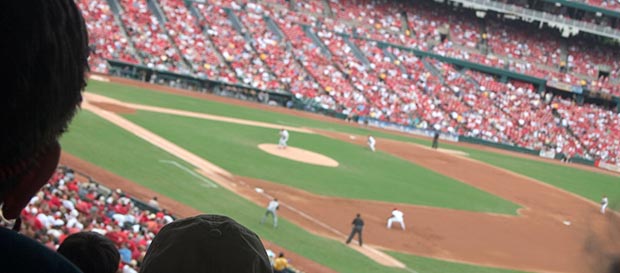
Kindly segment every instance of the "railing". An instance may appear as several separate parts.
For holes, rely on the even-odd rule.
[[[489,0],[452,0],[455,2],[461,3],[466,6],[473,6],[479,9],[496,11],[502,13],[508,13],[518,15],[522,17],[547,23],[551,26],[562,27],[566,27],[618,40],[620,40],[620,30],[617,30],[610,27],[604,27],[593,23],[566,18],[544,12],[529,9],[513,5],[506,4]]]

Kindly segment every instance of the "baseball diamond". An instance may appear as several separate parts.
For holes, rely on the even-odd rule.
[[[620,273],[620,0],[34,0],[0,2],[2,50],[4,65],[0,143],[0,272],[146,273],[172,272],[293,273]]]
[[[471,144],[441,143],[442,148],[453,152],[443,152],[430,149],[431,138],[421,138],[385,130],[362,127],[324,116],[136,82],[118,78],[108,78],[112,83],[91,81],[86,96],[87,103],[152,133],[230,173],[231,177],[217,176],[209,177],[209,170],[202,170],[189,159],[165,148],[161,149],[106,121],[107,117],[94,115],[87,107],[80,113],[62,143],[66,153],[62,162],[96,177],[113,187],[122,187],[136,196],[167,196],[161,203],[190,216],[194,210],[230,215],[257,232],[269,244],[285,248],[301,269],[325,272],[440,272],[429,268],[442,268],[445,272],[471,270],[478,272],[597,272],[591,261],[600,258],[583,246],[594,243],[604,254],[617,251],[619,246],[612,238],[618,215],[613,209],[604,215],[600,214],[600,195],[605,192],[610,198],[618,189],[617,175],[600,169],[575,165]],[[258,148],[263,143],[271,143],[275,150],[283,153],[294,147],[331,158],[339,164],[330,167],[304,163],[270,155]],[[170,157],[224,187],[202,188],[186,174],[165,166],[151,167]],[[350,218],[360,212],[365,220],[363,247],[343,243],[351,229]],[[280,203],[278,228],[259,224],[265,205],[275,196]],[[301,130],[291,132],[287,149],[276,149],[278,128],[267,125],[280,120]],[[396,207],[403,212],[408,229],[387,229],[385,218]],[[367,146],[367,137],[372,133],[379,149],[373,153]],[[548,253],[560,254],[567,259],[551,259]],[[234,122],[218,116],[239,119],[244,123]],[[200,118],[199,113],[209,114],[209,118]],[[127,105],[133,105],[143,110],[135,110]]]

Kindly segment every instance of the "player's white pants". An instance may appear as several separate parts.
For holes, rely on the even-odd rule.
[[[609,205],[607,204],[603,204],[601,207],[601,213],[604,214],[607,206]]]
[[[393,217],[391,217],[390,219],[389,217],[387,224],[387,228],[391,228],[393,222],[395,222],[399,223],[402,229],[405,230],[405,225],[403,220],[401,219],[397,219]]]
[[[278,147],[280,148],[284,148],[287,147],[287,139],[283,138],[280,138]]]
[[[374,152],[375,152],[375,144],[369,144],[369,148]]]

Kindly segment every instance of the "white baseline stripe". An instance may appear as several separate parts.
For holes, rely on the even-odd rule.
[[[207,187],[214,188],[218,188],[218,186],[214,183],[208,179],[202,176],[182,165],[175,161],[169,160],[159,160],[160,163],[170,164],[175,166],[185,171],[191,175],[205,183]]]

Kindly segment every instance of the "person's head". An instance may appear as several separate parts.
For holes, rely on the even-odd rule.
[[[359,214],[358,212],[356,215],[357,218],[360,218],[361,216],[360,212]]]
[[[60,152],[60,148],[57,139],[66,129],[82,99],[81,92],[85,86],[85,74],[88,70],[88,39],[84,22],[80,12],[73,0],[26,0],[22,1],[0,1],[0,59],[9,68],[0,75],[0,81],[3,86],[2,99],[0,99],[0,126],[4,129],[0,136],[0,201],[3,205],[2,211],[5,217],[11,219],[16,218],[28,201],[48,179],[56,168]]]
[[[175,272],[181,273],[206,272],[220,273],[235,272],[258,273],[271,273],[271,266],[263,245],[256,234],[230,218],[218,215],[200,215],[178,220],[163,227],[160,232],[156,235],[146,253],[140,272],[144,273]]]
[[[117,271],[120,259],[120,255],[115,245],[111,240],[104,236],[94,232],[80,232],[68,236],[58,248],[58,252],[78,267],[83,273],[113,273]]]
[[[276,198],[274,198],[273,201],[278,201],[278,199]]]
[[[278,256],[279,257],[281,258],[284,257],[284,253],[282,252],[280,252]]]

